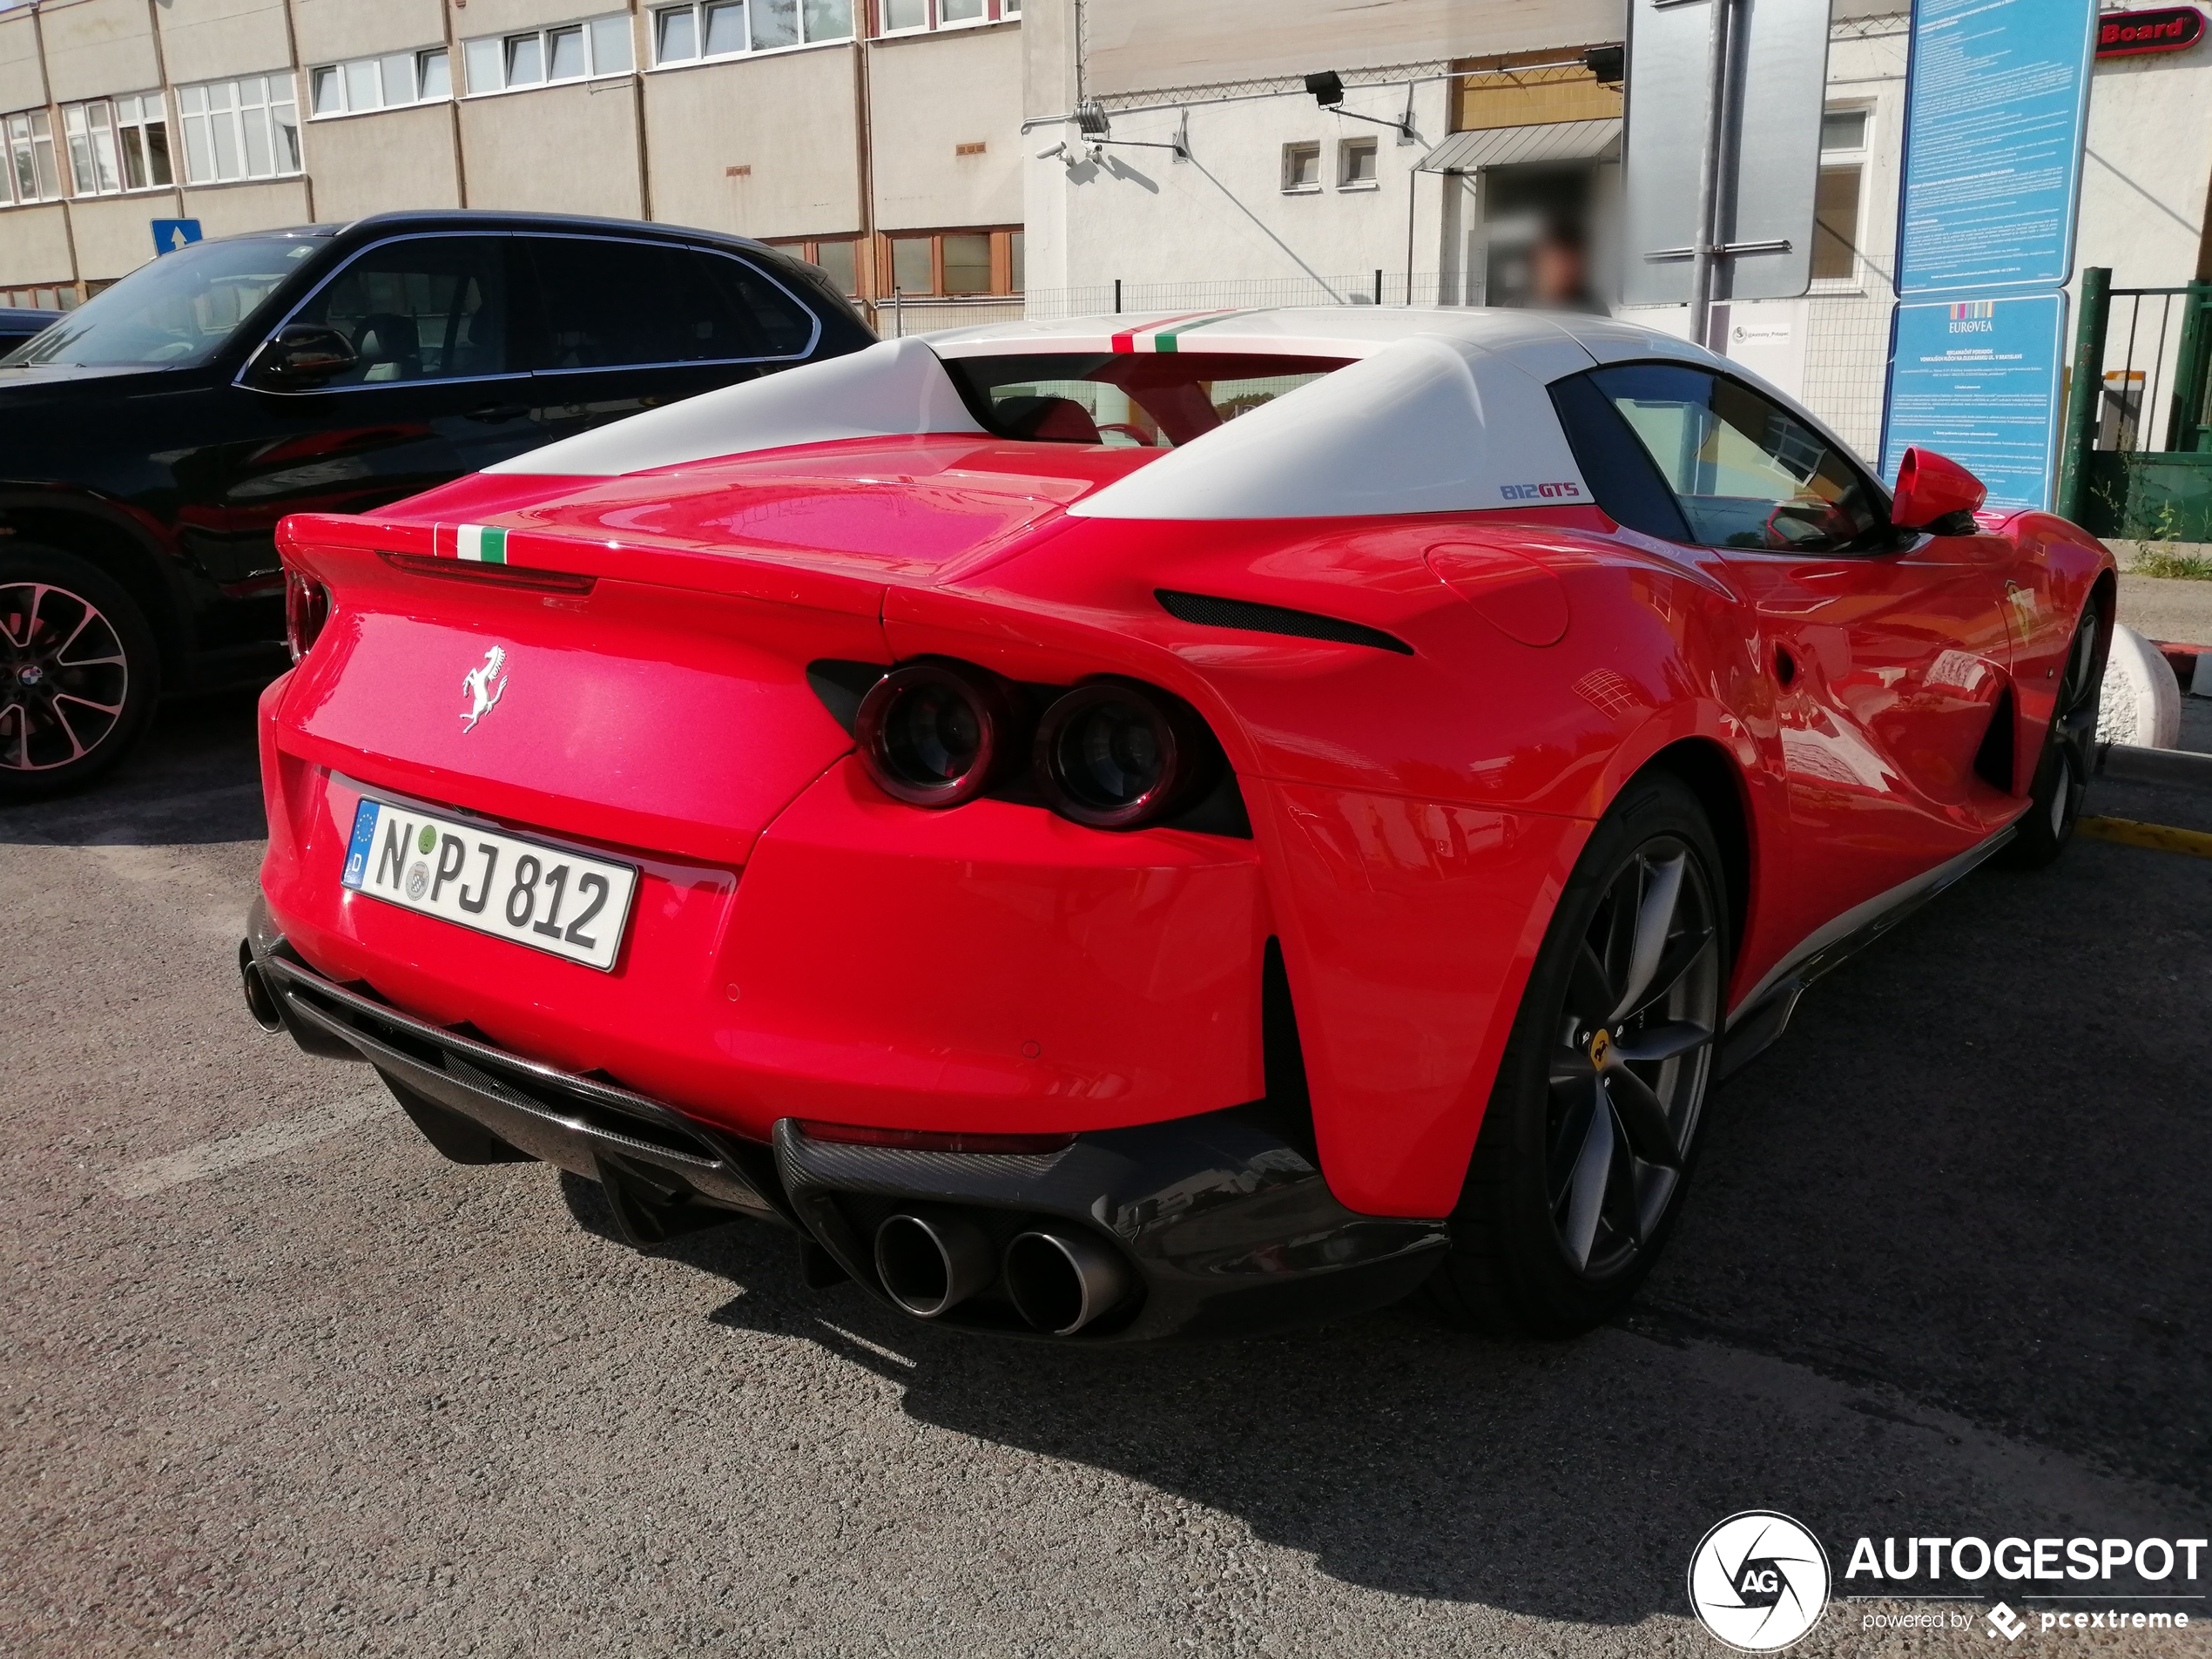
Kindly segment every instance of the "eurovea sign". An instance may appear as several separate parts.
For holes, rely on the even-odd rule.
[[[2149,10],[2102,13],[2098,21],[2096,57],[2103,57],[2182,51],[2195,44],[2204,36],[2205,15],[2193,5]]]

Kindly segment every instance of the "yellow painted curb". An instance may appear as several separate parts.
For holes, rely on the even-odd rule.
[[[2082,817],[2076,823],[2076,833],[2087,838],[2203,858],[2212,858],[2212,833],[2108,817]]]

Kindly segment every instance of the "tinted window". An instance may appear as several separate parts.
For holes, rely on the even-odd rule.
[[[1676,499],[1637,437],[1587,374],[1554,383],[1550,394],[1580,469],[1600,507],[1617,523],[1651,536],[1680,543],[1692,539]]]
[[[813,316],[741,261],[676,246],[583,238],[529,238],[543,296],[547,338],[542,367],[559,370],[801,355],[813,344]]]
[[[358,359],[354,368],[328,381],[334,387],[493,375],[509,372],[507,278],[508,238],[442,236],[408,239],[373,247],[349,263],[303,307],[293,321],[332,327],[350,341]]]
[[[1240,415],[1342,368],[1347,360],[1225,353],[1164,352],[1155,354],[1062,354],[953,358],[945,364],[978,422],[1001,436],[1035,441],[1164,448],[1184,444]]]
[[[1885,526],[1886,516],[1878,494],[1857,468],[1817,432],[1770,401],[1739,384],[1706,371],[1677,364],[1640,364],[1600,368],[1586,377],[1628,426],[1676,498],[1694,542],[1703,545],[1784,550],[1838,550],[1872,543]]]

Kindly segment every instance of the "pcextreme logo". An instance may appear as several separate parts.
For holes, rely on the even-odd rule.
[[[1689,1600],[1702,1624],[1721,1642],[1743,1652],[1777,1652],[1801,1640],[1818,1621],[1830,1596],[1831,1570],[1824,1548],[1809,1530],[1793,1519],[1774,1512],[1753,1510],[1730,1516],[1707,1533],[1693,1554],[1688,1580]]]

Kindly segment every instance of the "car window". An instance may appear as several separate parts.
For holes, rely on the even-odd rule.
[[[194,244],[149,261],[19,347],[4,361],[10,365],[61,364],[86,366],[167,368],[194,365],[212,356],[275,290],[326,245],[319,240],[294,238],[249,237]]]
[[[950,358],[945,365],[977,421],[997,435],[1024,440],[1155,448],[1176,447],[1341,368],[1350,360],[1232,353],[1163,352],[1139,354],[1066,353]]]
[[[547,339],[540,368],[560,370],[742,360],[803,354],[813,341],[813,319],[742,263],[678,246],[598,238],[534,237],[525,239],[537,271]]]
[[[1788,551],[1844,550],[1872,544],[1886,526],[1881,497],[1858,469],[1819,433],[1773,401],[1722,375],[1680,364],[1629,364],[1593,370],[1587,378],[1631,432],[1678,504],[1691,541],[1703,545]]]
[[[1556,382],[1548,390],[1580,469],[1600,508],[1618,523],[1662,539],[1687,543],[1694,539],[1673,493],[1635,432],[1586,373]]]
[[[347,264],[295,314],[291,322],[330,327],[346,337],[357,354],[354,368],[330,377],[326,385],[341,387],[496,375],[509,372],[507,238],[481,236],[435,236],[406,239],[371,247]]]

